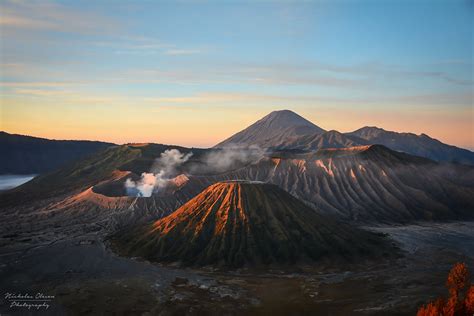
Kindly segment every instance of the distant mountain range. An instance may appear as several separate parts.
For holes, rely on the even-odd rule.
[[[337,148],[373,144],[384,145],[391,149],[404,152],[442,162],[448,162],[474,165],[474,152],[468,150],[445,144],[424,134],[418,135],[411,133],[398,133],[375,127],[365,127],[349,133],[340,133],[336,131],[326,131],[295,113],[287,110],[272,112],[252,125],[214,146],[217,147],[246,147],[254,145],[275,150],[298,150],[307,152],[325,148]]]
[[[326,131],[292,111],[284,110],[272,112],[243,130],[214,146],[214,148],[227,148],[231,147],[244,148],[255,146],[273,151],[291,151],[295,153],[306,153],[329,148],[343,148],[376,144],[383,145],[393,150],[431,159],[435,161],[474,165],[474,152],[468,150],[445,144],[424,134],[418,135],[411,133],[398,133],[375,127],[364,127],[353,132],[343,133],[334,130]],[[0,131],[0,149],[2,153],[0,160],[0,174],[42,174],[58,169],[66,164],[80,159],[112,146],[117,146],[111,143],[96,141],[54,140],[6,133]]]
[[[51,171],[65,165],[66,163],[83,158],[88,155],[92,154],[116,144],[95,141],[57,140],[52,140],[41,138],[0,132],[0,149],[2,154],[0,156],[0,174],[39,174]]]
[[[406,152],[415,155],[432,159],[436,161],[441,161],[466,164],[474,164],[474,152],[468,150],[445,144],[425,134],[418,135],[411,133],[399,133],[391,131],[387,131],[381,128],[373,127],[364,127],[353,132],[345,134],[350,137],[358,137],[372,144],[382,144],[394,150]]]

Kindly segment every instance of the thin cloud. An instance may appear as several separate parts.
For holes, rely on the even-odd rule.
[[[155,38],[145,37],[136,37],[127,36],[123,37],[119,37],[113,41],[104,41],[94,42],[93,45],[100,47],[109,47],[116,50],[113,53],[123,55],[146,55],[161,54],[174,56],[179,55],[187,55],[200,54],[204,53],[204,50],[195,48],[181,48],[174,44],[165,42]]]
[[[290,85],[330,87],[363,90],[373,90],[387,84],[403,86],[421,83],[425,79],[441,81],[449,84],[467,86],[472,85],[472,80],[459,78],[442,71],[433,71],[413,70],[409,68],[397,65],[393,66],[373,63],[359,64],[347,66],[326,64],[311,62],[301,63],[245,64],[207,64],[201,63],[190,68],[184,68],[177,66],[171,69],[137,69],[122,77],[127,80],[155,83],[165,82],[179,84],[239,83],[259,85],[275,85],[286,86]]]
[[[377,63],[363,63],[351,65],[338,65],[315,62],[296,63],[256,64],[246,64],[240,65],[238,72],[250,75],[255,74],[255,81],[273,83],[305,84],[303,83],[318,85],[332,85],[339,86],[352,85],[365,86],[372,89],[375,83],[382,78],[389,79],[409,79],[414,80],[426,78],[437,79],[453,84],[460,85],[472,85],[473,81],[469,79],[457,78],[443,71],[434,71],[414,70],[402,65],[392,65]],[[430,69],[434,68],[431,64]]]
[[[175,45],[167,44],[138,44],[136,45],[128,45],[114,52],[115,54],[126,55],[145,55],[162,54],[172,56],[201,54],[203,51],[199,49],[187,49],[169,48]]]
[[[143,56],[150,55],[154,55],[159,53],[159,51],[153,50],[131,49],[127,49],[129,50],[118,50],[114,51],[115,54],[120,55],[136,55]]]
[[[321,105],[327,104],[350,105],[361,105],[368,106],[372,108],[382,108],[387,105],[395,106],[394,105],[410,107],[415,105],[420,106],[452,105],[465,106],[469,105],[474,96],[472,93],[444,93],[420,95],[407,95],[387,97],[357,98],[323,97],[319,95],[308,96],[294,95],[255,94],[249,93],[237,93],[207,92],[184,97],[150,97],[142,99],[145,102],[161,106],[171,106],[175,105],[180,107],[184,105],[211,105],[216,104],[221,105],[230,104],[245,105],[250,103],[264,105],[278,104]]]
[[[0,25],[2,26],[31,29],[53,29],[57,26],[55,24],[48,21],[37,20],[25,17],[16,16],[11,13],[9,14],[11,15],[2,17],[0,21]]]
[[[14,89],[13,92],[17,95],[21,95],[36,96],[45,97],[64,96],[74,96],[74,94],[72,91],[58,90],[37,89]]]
[[[369,87],[369,82],[364,78],[346,78],[343,76],[336,76],[324,74],[309,70],[303,71],[304,70],[282,69],[277,66],[248,67],[236,65],[206,65],[200,64],[192,69],[186,68],[162,69],[143,69],[131,70],[128,74],[118,77],[135,82],[161,83],[165,82],[179,84],[229,83],[240,84],[238,83],[265,85],[294,85],[317,86],[325,86],[355,88]]]
[[[194,49],[170,49],[165,51],[164,50],[164,54],[169,55],[184,55],[201,54],[202,52],[202,50]]]
[[[74,81],[66,82],[44,82],[41,81],[37,82],[0,82],[0,86],[3,87],[13,87],[11,88],[19,87],[52,87],[52,88],[56,87],[60,87],[76,85],[82,85],[87,83],[85,82]]]
[[[46,31],[52,31],[68,33],[89,34],[102,34],[116,31],[120,28],[120,24],[113,19],[93,12],[77,9],[72,9],[57,3],[45,1],[32,2],[24,1],[4,1],[0,6],[2,13],[2,18],[0,21],[2,28],[2,35],[18,35],[18,32],[26,31],[31,35],[32,33],[37,34]]]

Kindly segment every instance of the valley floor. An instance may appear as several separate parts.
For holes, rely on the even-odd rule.
[[[452,265],[459,261],[466,262],[472,270],[474,266],[474,222],[453,222],[449,223],[426,223],[404,226],[370,227],[365,228],[390,234],[404,252],[404,256],[389,263],[367,264],[362,263],[341,267],[320,267],[312,272],[288,273],[280,271],[270,271],[262,274],[243,271],[228,273],[205,270],[177,269],[128,258],[118,257],[105,246],[100,234],[94,231],[38,245],[27,241],[5,244],[0,249],[0,286],[4,292],[0,298],[0,315],[49,315],[78,314],[158,315],[211,314],[240,315],[268,315],[307,314],[330,315],[414,315],[418,306],[436,296],[445,294],[444,285],[447,274]],[[54,297],[47,301],[49,308],[10,307],[12,300],[5,297],[5,293],[40,293]]]

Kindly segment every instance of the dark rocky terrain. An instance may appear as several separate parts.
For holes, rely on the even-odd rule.
[[[401,226],[375,227],[376,231],[386,233],[401,247],[403,256],[395,260],[369,263],[365,261],[351,264],[324,264],[319,266],[309,265],[292,272],[275,269],[263,271],[238,270],[234,272],[221,272],[210,269],[180,269],[162,266],[145,261],[117,256],[104,245],[100,231],[84,230],[67,235],[69,225],[63,227],[64,234],[47,241],[33,242],[11,237],[7,246],[0,247],[0,288],[13,293],[42,293],[55,297],[48,304],[50,308],[30,311],[20,308],[10,308],[10,301],[0,296],[0,313],[7,315],[85,315],[96,314],[141,315],[145,314],[182,315],[224,314],[229,315],[305,315],[309,314],[328,315],[414,315],[419,306],[436,297],[445,294],[444,282],[446,275],[454,263],[461,261],[474,267],[474,253],[473,222],[459,223],[419,224]]]

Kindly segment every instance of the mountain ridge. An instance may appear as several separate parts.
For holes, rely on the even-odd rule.
[[[474,152],[466,149],[444,143],[424,133],[418,135],[413,133],[389,131],[375,126],[366,126],[356,130],[345,134],[345,135],[358,137],[370,143],[375,143],[384,145],[394,150],[406,152],[413,155],[425,157],[442,162],[444,161],[457,163],[474,165]]]
[[[441,162],[449,162],[463,164],[474,165],[474,152],[469,150],[446,144],[423,133],[419,135],[412,133],[400,133],[373,126],[366,126],[352,132],[342,133],[334,130],[326,131],[295,113],[289,110],[273,111],[258,121],[214,146],[215,147],[231,147],[258,146],[266,149],[277,150],[289,150],[312,151],[324,148],[337,148],[370,144],[381,144],[395,150]],[[289,119],[275,120],[275,117],[283,117]],[[276,122],[282,122],[280,126],[275,126]]]
[[[106,142],[82,140],[52,140],[44,138],[17,134],[11,134],[0,130],[0,147],[2,154],[0,157],[0,174],[39,174],[51,171],[74,161],[112,146],[116,146],[115,144]]]
[[[311,151],[324,148],[336,148],[351,147],[370,144],[370,143],[358,137],[354,136],[347,135],[335,130],[331,130],[320,133],[304,135],[296,137],[289,138],[280,144],[275,146],[275,150],[288,148],[289,149],[296,149],[306,151]]]

